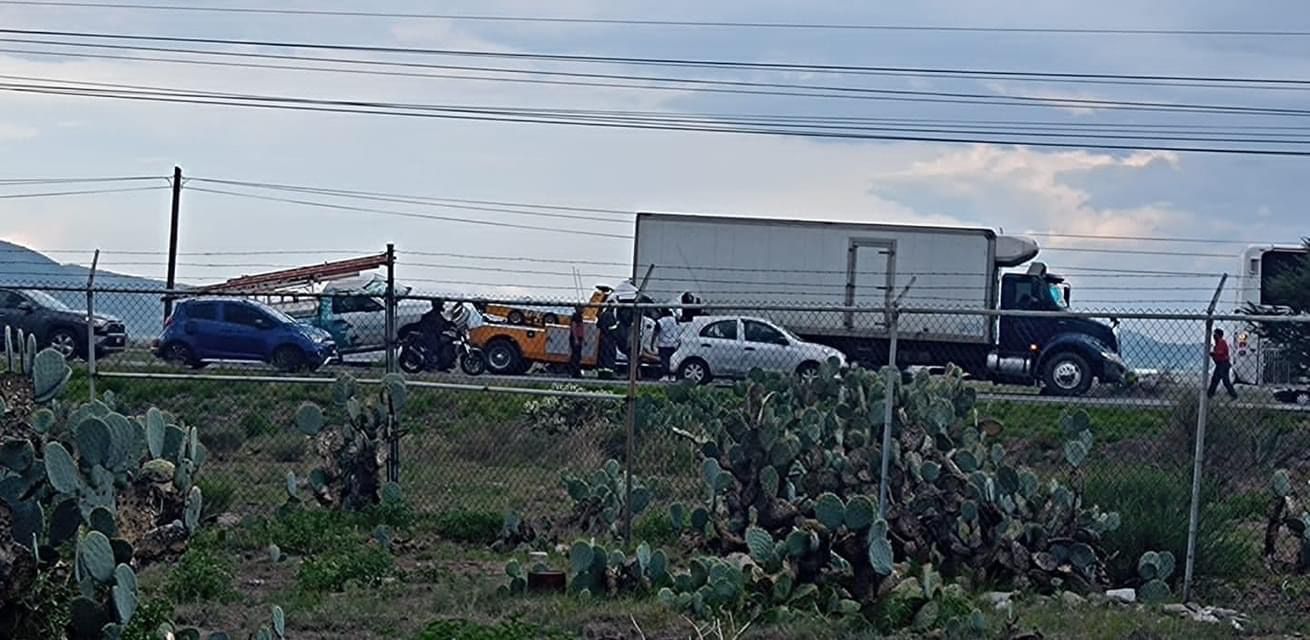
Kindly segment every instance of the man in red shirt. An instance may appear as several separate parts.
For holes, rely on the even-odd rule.
[[[1235,399],[1237,395],[1230,377],[1231,365],[1229,347],[1224,337],[1223,329],[1215,329],[1213,333],[1214,341],[1210,356],[1215,364],[1215,368],[1211,378],[1207,394],[1208,397],[1213,397],[1217,390],[1219,383],[1223,383],[1230,397]]]

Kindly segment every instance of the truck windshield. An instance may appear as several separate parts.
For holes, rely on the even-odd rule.
[[[1067,309],[1067,306],[1063,291],[1061,287],[1055,284],[1050,284],[1048,287],[1049,295],[1054,305],[1060,309]]]

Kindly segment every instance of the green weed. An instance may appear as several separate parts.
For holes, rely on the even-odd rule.
[[[181,557],[168,575],[163,586],[164,592],[173,603],[180,604],[196,602],[229,602],[237,597],[233,587],[234,573],[231,557],[215,545],[197,539]]]
[[[454,541],[478,544],[489,544],[497,539],[504,520],[503,516],[497,513],[462,510],[445,512],[436,518],[433,527],[435,532],[442,537]]]
[[[418,640],[570,640],[573,636],[557,631],[550,631],[538,626],[515,621],[486,624],[477,623],[465,620],[452,619],[435,622],[430,625],[419,635]]]
[[[342,591],[348,583],[356,583],[362,586],[377,586],[393,571],[393,558],[386,550],[378,546],[357,544],[351,547],[332,551],[322,555],[306,559],[301,566],[296,580],[302,591],[317,593]]]

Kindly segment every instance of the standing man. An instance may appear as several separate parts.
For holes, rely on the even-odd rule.
[[[617,350],[620,339],[620,330],[618,314],[613,302],[607,301],[598,317],[597,323],[600,334],[599,343],[598,366],[598,376],[602,379],[613,379],[617,358]]]
[[[1231,363],[1229,347],[1225,339],[1223,330],[1215,328],[1213,334],[1213,348],[1210,354],[1215,366],[1208,389],[1207,396],[1212,398],[1216,392],[1221,381],[1232,399],[1238,398],[1230,377]]]
[[[664,309],[656,324],[655,339],[661,364],[662,379],[670,380],[674,377],[670,366],[671,358],[680,345],[681,329],[671,309]]]
[[[585,340],[585,326],[581,307],[575,309],[570,318],[569,328],[570,362],[570,375],[574,378],[582,378],[581,367],[582,352]]]

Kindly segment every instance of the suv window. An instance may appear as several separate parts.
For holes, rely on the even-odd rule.
[[[361,312],[377,312],[383,310],[383,306],[369,296],[343,296],[332,298],[332,309],[335,314]]]
[[[714,338],[732,340],[737,340],[737,322],[735,319],[716,322],[703,328],[700,335],[707,338]]]
[[[248,305],[240,303],[227,303],[224,308],[225,322],[256,328],[262,328],[272,326],[272,322],[266,314]]]
[[[0,290],[0,308],[12,309],[16,309],[20,303],[27,300],[21,295],[11,291]]]
[[[787,346],[789,342],[782,333],[773,327],[761,322],[749,320],[744,320],[745,327],[744,332],[746,340],[750,342],[782,345]]]
[[[186,305],[186,315],[189,319],[198,320],[207,320],[218,321],[218,303],[214,302],[194,302]]]

